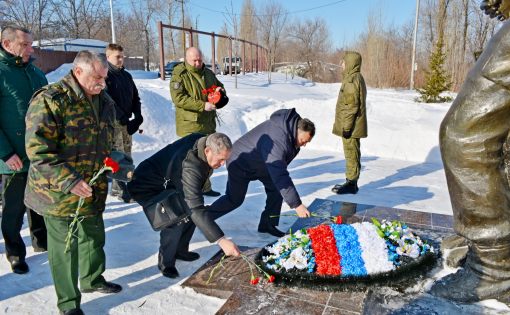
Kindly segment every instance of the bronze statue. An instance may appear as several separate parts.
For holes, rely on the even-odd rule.
[[[510,294],[510,103],[510,23],[506,22],[492,38],[474,66],[470,71],[458,95],[440,126],[440,147],[454,214],[454,228],[457,234],[465,238],[468,246],[467,257],[462,269],[441,279],[430,289],[433,295],[461,302],[472,302],[492,298],[507,301]],[[481,9],[491,16],[503,20],[508,18],[510,11],[510,0],[482,0]]]

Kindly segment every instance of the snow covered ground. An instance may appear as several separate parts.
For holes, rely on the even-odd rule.
[[[295,107],[302,117],[307,117],[316,123],[317,133],[311,143],[304,148],[290,166],[290,173],[305,204],[309,204],[316,198],[323,198],[446,214],[452,212],[438,146],[438,131],[440,123],[450,104],[421,104],[413,102],[416,92],[394,90],[369,89],[367,110],[369,131],[369,138],[361,140],[362,170],[359,182],[360,190],[357,195],[341,196],[332,194],[330,189],[334,184],[343,182],[345,166],[340,138],[331,134],[339,84],[318,84],[300,78],[286,79],[284,74],[273,73],[271,85],[267,81],[267,74],[253,73],[238,77],[238,88],[234,89],[234,77],[218,76],[226,87],[231,102],[219,111],[222,123],[216,130],[226,133],[234,140],[267,118],[277,109]],[[162,276],[156,266],[159,235],[152,231],[140,207],[136,204],[125,204],[109,197],[105,214],[107,268],[105,275],[107,280],[119,283],[125,288],[119,295],[104,295],[97,293],[83,295],[82,307],[86,314],[214,314],[225,301],[198,294],[179,285],[216,252],[219,247],[208,243],[200,232],[195,232],[190,248],[200,253],[201,259],[193,262],[178,261],[176,266],[181,276],[177,279],[169,279]],[[0,247],[0,314],[57,314],[55,295],[45,253],[35,253],[28,247],[27,261],[32,271],[26,275],[12,274],[6,260],[3,239]],[[169,81],[161,81],[152,72],[132,71],[141,96],[144,119],[143,134],[134,135],[134,157],[136,164],[176,139],[174,109],[169,94]],[[274,240],[270,235],[257,233],[256,229],[265,198],[263,186],[255,181],[250,186],[246,200],[240,208],[219,220],[220,227],[239,245],[262,246]],[[214,172],[212,180],[214,189],[224,192],[226,173],[225,167]],[[49,82],[57,80],[69,70],[68,66],[59,69],[48,76]],[[282,217],[280,228],[287,229],[295,219],[291,217]],[[23,232],[25,243],[30,244],[28,230],[25,225]],[[293,211],[284,205],[283,211]],[[209,204],[214,198],[206,198]]]

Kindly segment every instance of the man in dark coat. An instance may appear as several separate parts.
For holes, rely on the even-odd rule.
[[[14,273],[21,274],[28,272],[29,268],[25,261],[26,249],[20,233],[23,223],[23,217],[26,211],[29,224],[34,251],[45,251],[47,247],[46,229],[43,217],[32,210],[26,208],[23,202],[29,163],[25,148],[25,117],[32,94],[48,83],[43,72],[32,64],[31,54],[33,53],[32,44],[32,36],[28,30],[20,27],[3,27],[1,37],[0,62],[0,171],[2,178],[3,210],[1,226],[3,236],[5,243],[6,256]]]
[[[228,179],[225,195],[221,197],[211,205],[208,211],[215,219],[237,208],[243,203],[250,181],[258,180],[263,183],[267,196],[265,209],[262,213],[257,231],[280,237],[285,234],[275,227],[278,223],[283,199],[290,207],[295,209],[299,217],[307,217],[311,214],[303,204],[288,172],[287,167],[300,151],[300,147],[305,146],[313,137],[315,133],[315,126],[310,120],[301,118],[294,108],[279,110],[273,113],[270,119],[260,124],[244,135],[234,143],[231,158],[227,161]]]
[[[108,62],[108,76],[106,80],[107,92],[115,102],[116,119],[115,123],[114,140],[114,150],[122,152],[131,157],[132,139],[132,135],[137,131],[143,121],[143,117],[141,113],[141,103],[138,91],[131,75],[124,69],[124,56],[123,47],[117,44],[109,44],[106,49],[106,54]],[[112,183],[111,195],[118,196],[121,201],[128,202],[132,202],[124,182],[113,180]]]
[[[185,207],[184,211],[191,214],[191,221],[185,222],[164,228],[160,233],[160,244],[158,260],[158,266],[164,276],[171,278],[179,277],[175,264],[176,259],[187,261],[192,261],[199,258],[199,253],[189,252],[189,244],[196,225],[202,232],[208,241],[217,243],[227,255],[239,255],[239,250],[233,242],[224,237],[224,233],[214,221],[208,217],[202,191],[205,182],[212,174],[213,170],[222,166],[230,155],[232,145],[229,138],[225,135],[220,133],[214,133],[208,136],[194,133],[180,139],[162,149],[141,163],[135,170],[133,180],[127,184],[132,197],[144,207],[150,205],[155,197],[165,190],[176,191],[179,198],[183,198]]]

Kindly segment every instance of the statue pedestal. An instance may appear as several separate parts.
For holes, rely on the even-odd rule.
[[[423,292],[423,287],[431,286],[432,280],[429,275],[440,269],[431,270],[423,279],[410,279],[396,287],[376,286],[357,291],[333,292],[319,291],[308,288],[279,286],[269,284],[264,281],[257,285],[250,285],[250,271],[246,262],[241,258],[228,258],[223,261],[224,268],[217,268],[209,284],[206,283],[213,269],[222,257],[222,252],[219,252],[213,257],[181,285],[193,288],[196,292],[228,300],[216,314],[387,314],[425,314],[429,313],[480,314],[492,309],[479,305],[457,304],[437,298]],[[327,213],[331,215],[342,215],[345,223],[368,221],[372,218],[396,220],[405,222],[420,235],[439,244],[442,238],[453,233],[451,216],[375,206],[320,199],[316,199],[309,207],[310,212]],[[293,232],[304,227],[320,224],[322,219],[315,217],[310,219],[297,219],[291,228]],[[255,248],[241,247],[242,252],[252,259],[260,249]],[[443,260],[439,259],[437,265],[441,264]]]

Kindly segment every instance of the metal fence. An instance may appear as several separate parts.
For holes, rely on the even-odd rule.
[[[206,32],[189,28],[184,28],[177,26],[163,24],[160,20],[158,23],[159,42],[160,56],[160,78],[165,81],[165,73],[164,69],[165,63],[164,34],[164,29],[166,28],[184,31],[188,34],[188,42],[191,48],[193,45],[193,33],[211,36],[212,69],[215,69],[216,63],[216,37],[228,39],[229,41],[229,74],[232,75],[232,58],[233,60],[232,49],[233,41],[237,41],[242,43],[242,61],[249,65],[249,71],[253,72],[255,67],[255,72],[267,70],[267,62],[268,49],[259,45],[259,44],[227,35],[220,34],[216,34],[213,32]],[[246,63],[247,57],[247,46],[249,46],[249,57],[250,62]],[[241,69],[244,75],[246,71],[246,66]]]

